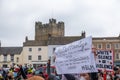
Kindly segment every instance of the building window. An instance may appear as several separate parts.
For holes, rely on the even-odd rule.
[[[56,48],[53,48],[53,53],[54,53]]]
[[[38,48],[38,51],[41,51],[41,48]]]
[[[119,43],[115,43],[117,44],[114,44],[115,49],[116,49],[120,48],[120,44]]]
[[[102,44],[97,44],[97,48],[99,49],[102,49]]]
[[[11,61],[14,62],[14,55],[11,55]]]
[[[19,62],[19,58],[17,56],[16,62]]]
[[[120,54],[116,53],[116,59],[119,59],[119,55]]]
[[[38,58],[38,60],[41,60],[41,55],[39,55]]]
[[[32,50],[32,48],[29,48],[30,53]]]
[[[28,60],[32,60],[32,56],[30,54],[28,57]]]
[[[4,55],[4,60],[6,63],[7,59],[7,55]]]
[[[54,64],[55,60],[55,56],[52,56],[52,61]]]
[[[111,44],[106,44],[106,49],[111,49]]]

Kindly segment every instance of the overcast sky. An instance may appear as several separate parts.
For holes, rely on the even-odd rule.
[[[80,36],[82,31],[86,31],[86,35],[88,36],[99,37],[105,37],[109,36],[113,37],[113,36],[117,37],[119,35],[120,31],[120,0],[0,0],[0,38],[2,47],[7,46],[22,46],[26,36],[28,36],[28,39],[33,40],[34,40],[35,32],[35,23],[36,21],[40,21],[43,23],[48,23],[50,18],[54,18],[58,21],[63,21],[65,24],[65,35],[68,36]]]

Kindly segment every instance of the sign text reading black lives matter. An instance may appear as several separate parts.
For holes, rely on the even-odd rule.
[[[96,64],[98,69],[105,69],[109,71],[112,71],[113,69],[113,51],[111,50],[97,50],[97,56],[96,60],[97,64]]]

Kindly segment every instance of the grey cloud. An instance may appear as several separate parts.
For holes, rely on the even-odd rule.
[[[51,18],[56,18],[58,22],[59,21],[64,21],[65,23],[65,35],[71,35],[73,36],[80,35],[83,30],[86,31],[87,35],[98,36],[107,36],[118,35],[119,31],[119,29],[115,29],[114,27],[119,28],[120,24],[119,22],[120,20],[120,12],[119,7],[120,9],[120,5],[119,1],[115,0],[102,0],[98,1],[94,0],[37,0],[33,1],[27,0],[10,0],[12,1],[6,0],[1,0],[0,3],[0,39],[3,44],[1,45],[6,46],[15,46],[22,45],[22,44],[24,41],[25,36],[28,36],[28,38],[33,39],[34,39],[34,33],[35,21],[40,21],[44,23],[48,22],[48,19]]]

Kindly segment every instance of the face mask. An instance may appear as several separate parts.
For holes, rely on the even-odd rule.
[[[81,75],[80,80],[87,80],[82,76]]]

